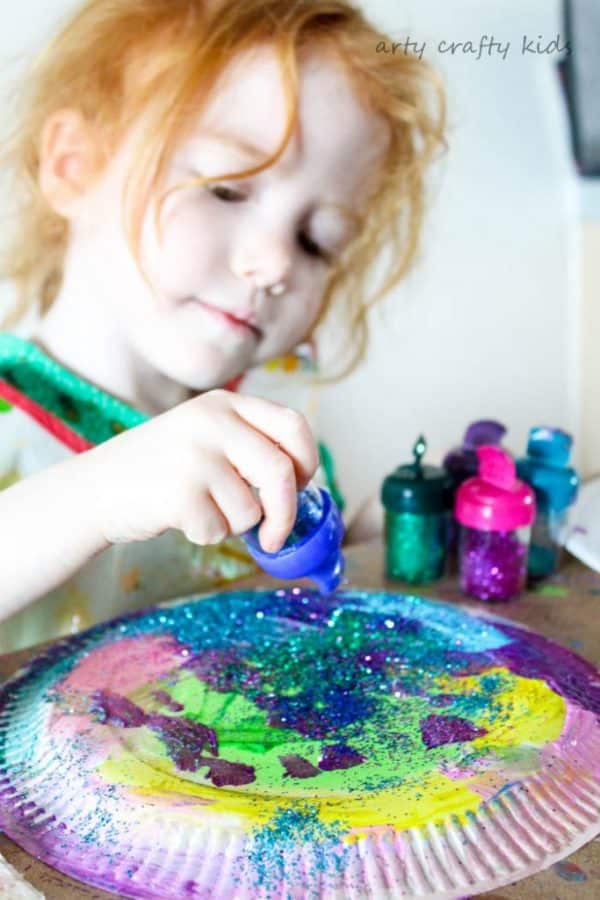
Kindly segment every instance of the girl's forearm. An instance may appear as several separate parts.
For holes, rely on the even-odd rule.
[[[32,601],[50,591],[72,576],[80,567],[107,547],[108,543],[94,519],[93,506],[90,502],[93,486],[89,483],[90,475],[84,455],[67,460],[26,478],[0,493],[0,621]]]

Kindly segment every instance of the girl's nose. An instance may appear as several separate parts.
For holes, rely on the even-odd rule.
[[[291,253],[285,242],[271,233],[259,235],[255,234],[233,253],[231,261],[231,270],[237,277],[250,282],[255,288],[265,288],[279,283],[287,278],[291,265]]]

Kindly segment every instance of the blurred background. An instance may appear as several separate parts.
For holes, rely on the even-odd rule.
[[[425,433],[435,459],[461,440],[466,423],[479,417],[498,418],[509,428],[506,445],[520,455],[524,451],[528,429],[535,424],[558,425],[575,435],[575,462],[585,477],[600,473],[600,416],[595,412],[600,391],[600,357],[596,350],[600,337],[600,176],[600,126],[593,98],[600,96],[600,17],[596,0],[363,0],[359,5],[396,43],[413,42],[441,73],[448,89],[449,151],[433,173],[429,209],[420,258],[411,276],[373,313],[371,350],[364,365],[346,381],[320,390],[320,435],[333,449],[350,516],[365,497],[378,491],[383,475],[408,458],[417,433]],[[5,15],[0,36],[0,79],[8,84],[58,19],[76,4],[68,0],[22,0]],[[502,47],[486,49],[492,39]],[[570,40],[571,55],[562,50]]]
[[[578,62],[584,49],[596,66],[600,57],[600,5],[594,0],[568,4],[578,23],[579,41],[568,58],[559,52],[522,54],[524,35],[544,49],[554,40],[565,46],[565,4],[560,0],[368,0],[362,8],[397,41],[427,42],[423,56],[442,73],[448,92],[449,151],[436,172],[420,260],[412,275],[373,315],[371,352],[366,366],[345,383],[323,392],[321,403],[323,432],[334,448],[352,447],[355,452],[337,452],[342,485],[355,495],[378,489],[378,476],[410,458],[410,448],[418,432],[424,432],[438,460],[449,446],[459,443],[466,423],[480,417],[498,418],[508,427],[507,446],[522,455],[530,425],[555,424],[575,435],[575,463],[586,477],[600,471],[600,358],[600,178],[583,177],[574,154],[573,130],[559,62]],[[438,50],[470,41],[478,51],[483,36],[511,46],[506,56]],[[600,81],[597,67],[585,97],[599,113]]]

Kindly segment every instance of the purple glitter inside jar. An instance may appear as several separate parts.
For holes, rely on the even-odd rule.
[[[468,594],[482,600],[505,601],[517,595],[524,588],[527,565],[528,538],[516,531],[506,532],[478,530],[462,526],[461,530],[460,563],[461,589]]]

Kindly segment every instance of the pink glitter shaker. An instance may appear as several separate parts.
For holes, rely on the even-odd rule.
[[[515,596],[524,588],[527,572],[527,560],[532,523],[535,517],[535,496],[533,490],[516,476],[515,463],[506,451],[496,446],[485,445],[478,448],[479,475],[463,482],[456,495],[455,516],[460,525],[459,562],[461,591],[482,600],[505,601]]]

